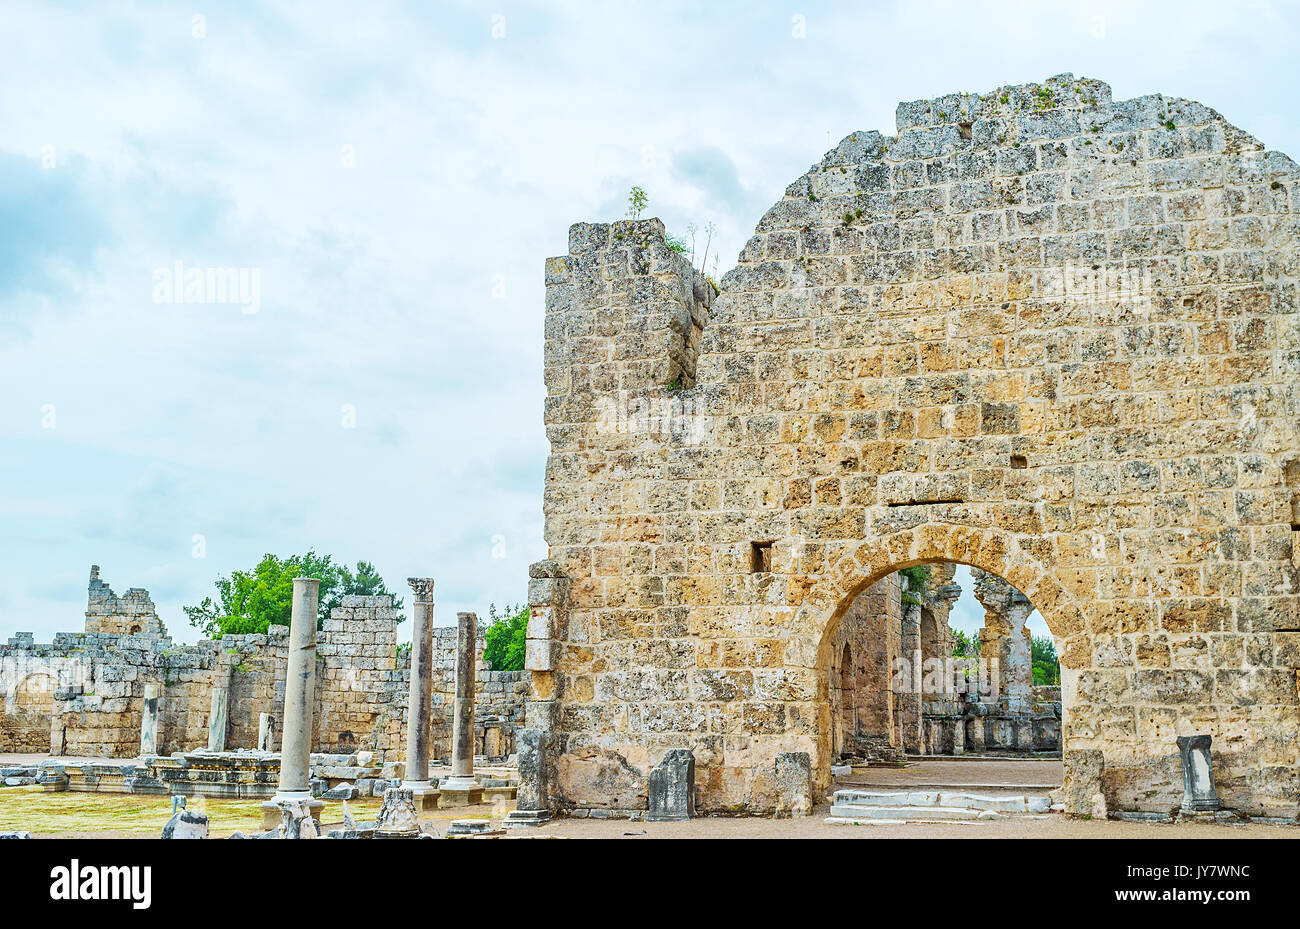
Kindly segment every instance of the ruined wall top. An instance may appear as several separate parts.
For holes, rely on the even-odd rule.
[[[121,597],[117,596],[108,584],[101,580],[99,565],[92,565],[88,585],[88,604],[86,612],[85,631],[91,633],[126,635],[148,635],[167,636],[167,631],[157,613],[148,591],[142,588],[130,588]]]

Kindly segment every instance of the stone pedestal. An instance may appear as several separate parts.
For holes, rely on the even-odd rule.
[[[695,760],[692,752],[685,749],[676,749],[668,752],[660,763],[650,773],[648,781],[648,804],[647,821],[683,821],[693,818],[695,812],[694,793]]]
[[[383,803],[376,819],[375,830],[375,838],[417,837],[420,832],[415,796],[410,788],[404,786],[385,790]]]
[[[430,729],[429,710],[432,690],[434,581],[430,578],[407,578],[414,593],[412,620],[412,646],[410,656],[410,682],[408,696],[408,717],[405,774],[402,787],[411,791],[414,805],[420,810],[437,808],[439,798],[429,779]]]
[[[155,684],[145,684],[144,689],[144,695],[142,707],[140,753],[141,757],[158,754],[158,727],[160,704],[159,687]]]
[[[1180,812],[1189,813],[1219,810],[1220,806],[1214,782],[1210,750],[1211,735],[1180,736],[1176,740],[1180,752],[1184,786],[1184,797]]]
[[[284,721],[279,782],[275,798],[263,804],[264,820],[273,816],[278,820],[296,803],[302,803],[317,819],[323,803],[313,798],[310,789],[310,757],[313,733],[316,679],[316,644],[319,580],[311,578],[294,578],[288,663],[285,691]]]

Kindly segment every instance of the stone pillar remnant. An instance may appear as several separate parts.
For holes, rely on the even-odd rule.
[[[259,716],[259,724],[257,750],[263,752],[272,752],[274,743],[276,718],[271,714],[262,712]]]
[[[675,749],[668,752],[658,766],[651,770],[648,780],[648,821],[684,821],[694,817],[695,807],[695,761],[693,753],[686,749]]]
[[[451,775],[440,784],[440,803],[443,807],[476,804],[482,801],[482,788],[473,776],[474,746],[474,714],[477,616],[473,613],[463,612],[458,614],[457,650],[455,664],[455,695],[453,703],[453,731]]]
[[[312,799],[310,788],[310,758],[313,734],[316,679],[316,641],[319,588],[319,580],[312,578],[294,578],[288,662],[283,715],[284,720],[279,783],[275,797],[263,805],[265,823],[270,818],[272,826],[281,822],[284,809],[286,831],[298,832],[296,824],[289,828],[289,822],[300,805],[306,805],[315,816],[324,803]]]
[[[1104,759],[1103,752],[1097,749],[1079,750],[1067,750],[1063,752],[1064,779],[1061,794],[1063,811],[1067,816],[1088,819],[1106,820],[1108,813],[1103,787]]]
[[[158,684],[145,684],[142,708],[140,753],[141,757],[158,754],[158,727],[160,698]]]
[[[224,657],[219,658],[214,673],[214,679],[211,691],[207,749],[213,752],[225,752],[228,723],[229,700],[231,677],[233,669],[231,665]]]
[[[429,777],[430,731],[429,710],[432,690],[434,582],[431,578],[413,578],[407,580],[414,593],[412,624],[412,646],[410,654],[410,682],[409,686],[405,773],[402,787],[411,791],[416,809],[427,809],[436,804],[438,795],[434,791]]]
[[[1025,624],[1034,607],[1026,596],[998,575],[972,568],[971,573],[975,581],[974,594],[985,610],[985,625],[980,634],[981,645],[980,658],[987,663],[997,662],[996,681],[998,702],[1009,715],[1027,715],[1031,713],[1033,688],[1031,635]]]
[[[504,824],[506,828],[528,827],[542,825],[550,819],[546,756],[548,737],[546,730],[536,728],[521,728],[516,731],[516,746],[518,762],[519,782],[516,798],[516,808],[507,814]]]
[[[1218,811],[1220,806],[1214,782],[1210,749],[1212,738],[1207,734],[1176,738],[1181,757],[1184,787],[1184,797],[1181,807],[1183,813]]]

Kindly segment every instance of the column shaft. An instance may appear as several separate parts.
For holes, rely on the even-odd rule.
[[[319,581],[312,578],[294,578],[293,595],[289,641],[288,671],[286,680],[280,775],[277,797],[288,795],[309,795],[310,757],[312,742],[316,679],[316,640],[318,609]]]

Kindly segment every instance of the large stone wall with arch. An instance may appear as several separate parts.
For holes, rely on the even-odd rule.
[[[550,561],[536,567],[528,668],[533,672],[528,724],[551,734],[553,801],[565,809],[636,806],[648,771],[673,747],[694,750],[701,809],[754,813],[775,807],[773,761],[779,752],[809,752],[816,796],[829,784],[831,650],[840,614],[866,586],[912,563],[965,563],[1000,575],[1027,595],[1051,627],[1063,661],[1064,749],[1101,749],[1111,809],[1167,809],[1179,801],[1176,735],[1211,733],[1220,795],[1228,808],[1294,816],[1300,791],[1300,596],[1295,585],[1300,526],[1300,176],[1295,165],[1197,102],[1155,95],[1117,103],[1104,83],[1063,75],[1044,82],[899,105],[896,135],[854,131],[794,183],[765,215],[718,293],[667,244],[659,220],[574,225],[568,254],[547,261],[545,512]]]

